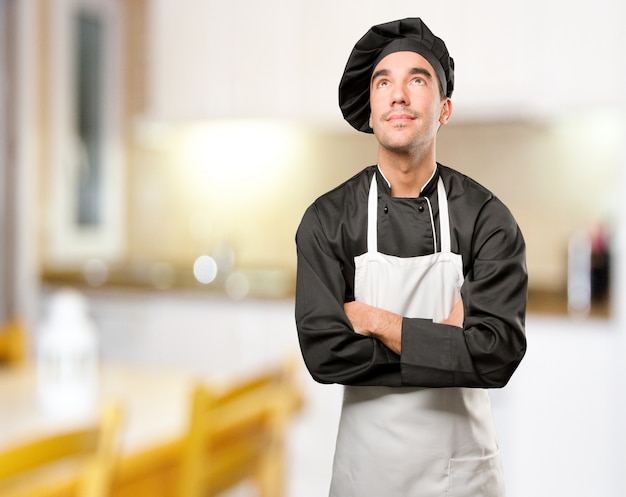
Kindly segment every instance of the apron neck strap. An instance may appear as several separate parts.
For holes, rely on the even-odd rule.
[[[376,173],[373,174],[368,199],[368,220],[367,243],[367,252],[374,253],[378,252],[377,245],[377,220],[378,194],[376,177]]]
[[[439,177],[437,186],[438,192],[439,213],[441,245],[441,252],[451,252],[450,229],[447,196],[441,177]]]
[[[378,253],[377,242],[377,222],[378,200],[378,193],[376,177],[376,172],[372,177],[368,199],[368,220],[367,243],[367,251],[371,253]],[[441,245],[441,252],[450,252],[451,243],[450,240],[450,231],[448,205],[446,191],[440,176],[437,186],[439,210]],[[432,208],[431,215],[433,234],[434,239],[436,240],[436,235],[434,223],[432,219]]]

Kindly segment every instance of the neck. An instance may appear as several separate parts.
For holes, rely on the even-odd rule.
[[[391,153],[380,146],[378,156],[378,162],[380,169],[391,185],[391,196],[398,197],[414,198],[419,196],[423,187],[433,174],[436,164],[434,153],[430,153],[419,157],[411,154],[403,155]]]

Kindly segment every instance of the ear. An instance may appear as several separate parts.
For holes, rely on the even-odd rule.
[[[371,113],[370,112],[368,123],[370,128],[373,129],[373,122]]]
[[[450,98],[445,98],[442,102],[440,115],[439,119],[440,125],[445,125],[449,120],[452,114],[452,102]]]

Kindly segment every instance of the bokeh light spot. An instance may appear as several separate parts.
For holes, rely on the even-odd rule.
[[[216,278],[217,274],[217,265],[214,259],[206,255],[198,257],[194,263],[193,270],[194,276],[198,282],[205,284],[209,284]]]

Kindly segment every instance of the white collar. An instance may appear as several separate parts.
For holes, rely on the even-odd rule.
[[[437,170],[438,166],[437,163],[431,175],[424,185],[421,187],[420,191],[420,195],[426,185],[428,185],[435,175],[435,174]],[[387,184],[388,187],[391,191],[391,184],[382,171],[379,165],[377,165],[378,170],[383,178]]]

